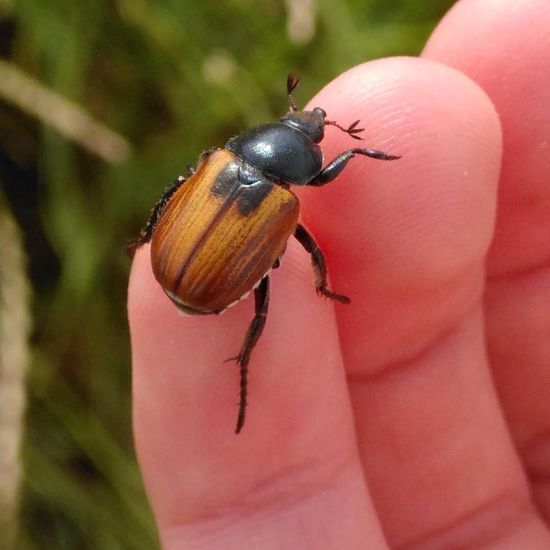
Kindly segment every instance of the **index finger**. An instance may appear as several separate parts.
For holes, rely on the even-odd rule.
[[[349,548],[359,547],[360,541],[369,540],[372,548],[386,548],[375,513],[368,497],[356,451],[350,407],[332,304],[315,294],[310,257],[296,242],[290,242],[282,267],[272,273],[272,298],[264,333],[252,355],[249,378],[249,403],[246,426],[237,437],[234,432],[238,393],[238,371],[233,363],[224,364],[223,360],[237,352],[253,314],[252,300],[244,300],[220,316],[180,316],[152,277],[148,245],[139,250],[134,260],[129,289],[129,311],[133,359],[134,425],[137,454],[164,545],[178,546],[190,541],[207,546],[210,539],[220,534],[204,531],[204,523],[215,517],[220,529],[231,535],[224,539],[224,548],[240,548],[261,532],[265,549],[284,539],[288,548],[302,548],[318,537],[333,537]]]

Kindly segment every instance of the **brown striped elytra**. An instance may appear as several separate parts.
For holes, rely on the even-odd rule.
[[[151,262],[155,277],[171,301],[182,311],[193,314],[219,314],[253,289],[255,296],[255,314],[236,359],[240,369],[240,402],[236,431],[240,432],[244,424],[247,401],[248,366],[251,353],[263,330],[266,321],[269,299],[269,271],[278,267],[289,238],[293,235],[311,255],[317,293],[341,303],[349,303],[350,299],[327,288],[327,271],[323,254],[308,231],[299,222],[299,202],[290,185],[323,186],[336,178],[354,156],[361,155],[382,160],[393,160],[400,157],[372,149],[354,148],[343,152],[323,168],[323,156],[320,146],[326,124],[335,126],[353,138],[360,140],[357,120],[346,128],[326,118],[326,112],[319,107],[307,112],[298,110],[291,95],[299,80],[291,74],[286,82],[290,111],[277,122],[256,126],[230,139],[223,148],[211,149],[202,154],[197,167],[187,179],[181,176],[166,188],[141,233],[128,247],[130,254],[147,242],[151,242]]]
[[[151,241],[151,257],[155,276],[163,288],[179,299],[178,306],[186,312],[218,313],[250,291],[272,267],[283,251],[298,222],[299,203],[293,192],[264,178],[251,185],[242,185],[237,176],[244,162],[227,149],[220,149],[206,154],[198,170],[174,194],[158,222]]]

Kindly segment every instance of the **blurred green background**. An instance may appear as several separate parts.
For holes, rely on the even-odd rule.
[[[17,387],[27,352],[26,419],[22,448],[22,476],[15,548],[126,549],[158,548],[158,543],[133,452],[130,413],[130,359],[125,304],[129,260],[125,254],[125,241],[136,235],[164,186],[195,162],[202,148],[223,145],[227,138],[250,125],[279,117],[286,109],[285,82],[289,71],[300,75],[303,83],[294,96],[300,105],[342,71],[365,60],[388,55],[416,55],[439,19],[455,1],[451,0],[293,0],[205,0],[0,0],[0,218],[0,285],[4,285],[0,300],[4,368],[1,413],[15,416],[2,424],[0,477],[15,480],[9,445],[17,445],[17,406],[7,407]],[[0,547],[7,545],[14,522],[9,510],[10,488],[0,499]],[[25,251],[32,302],[27,308],[25,276],[21,269],[20,248]],[[16,225],[23,239],[18,245]]]

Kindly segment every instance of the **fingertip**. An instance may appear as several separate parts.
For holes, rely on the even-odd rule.
[[[550,156],[546,153],[549,141],[550,113],[548,106],[548,81],[550,77],[550,56],[548,52],[548,29],[550,25],[550,3],[546,0],[521,0],[506,2],[478,0],[463,0],[454,6],[434,31],[422,55],[448,64],[462,71],[482,86],[494,103],[501,118],[504,141],[504,151],[499,189],[499,212],[497,228],[488,261],[488,270],[491,276],[499,276],[533,269],[541,264],[541,258],[548,257],[548,187],[540,184],[550,175]]]
[[[332,116],[345,120],[360,115],[367,129],[365,137],[366,145],[400,157],[391,162],[363,159],[352,160],[337,181],[322,189],[304,189],[303,216],[320,240],[337,253],[332,243],[338,238],[338,251],[349,257],[358,243],[383,247],[371,252],[382,260],[397,259],[398,250],[391,244],[395,237],[402,239],[407,235],[416,239],[414,229],[433,238],[433,223],[445,223],[450,227],[459,216],[467,223],[466,233],[439,232],[447,240],[441,242],[437,252],[452,251],[455,259],[484,256],[492,235],[496,183],[500,167],[501,135],[498,117],[490,100],[478,86],[458,71],[435,62],[409,58],[393,58],[363,64],[342,74],[321,91],[309,104],[325,106]],[[329,128],[323,147],[327,160],[351,145],[345,135]],[[416,247],[411,261],[429,261],[422,255],[422,248]],[[472,249],[456,255],[457,242]],[[470,219],[464,220],[465,209],[470,210]],[[457,266],[449,265],[446,269],[454,270]],[[396,246],[402,247],[401,239]]]
[[[458,71],[436,62],[421,59],[393,58],[360,65],[341,75],[314,98],[310,105],[322,105],[332,117],[345,121],[359,117],[366,128],[365,145],[402,157],[392,162],[359,158],[352,160],[336,181],[322,189],[304,189],[302,215],[325,252],[335,286],[351,286],[352,307],[337,314],[344,348],[354,350],[347,363],[363,364],[367,347],[373,364],[382,363],[413,345],[420,346],[478,299],[483,264],[493,233],[497,186],[501,155],[501,136],[499,120],[491,101],[477,85]],[[346,136],[331,129],[322,145],[329,160],[350,145]],[[366,331],[371,335],[370,345],[363,342]]]

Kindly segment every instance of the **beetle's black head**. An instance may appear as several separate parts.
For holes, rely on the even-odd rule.
[[[287,90],[290,112],[279,120],[281,123],[301,131],[311,139],[314,143],[318,143],[324,138],[324,129],[326,125],[330,125],[335,126],[355,139],[361,140],[362,139],[359,135],[364,129],[357,127],[360,121],[356,120],[347,128],[343,127],[335,121],[331,120],[326,120],[326,113],[322,108],[316,107],[311,111],[299,110],[292,96],[293,91],[299,83],[299,79],[295,75],[289,74],[287,80]]]
[[[280,122],[291,127],[299,130],[307,135],[314,143],[318,143],[323,139],[326,113],[322,108],[317,107],[310,111],[297,111],[292,110],[279,120]]]

